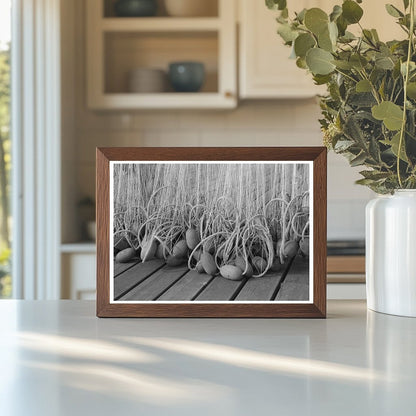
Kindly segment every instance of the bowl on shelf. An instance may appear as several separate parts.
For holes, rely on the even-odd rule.
[[[174,62],[169,64],[169,79],[173,89],[177,92],[198,92],[201,88],[204,82],[205,78],[205,68],[203,63],[199,62],[187,61],[181,62]]]
[[[165,71],[160,69],[148,68],[137,68],[130,71],[128,77],[128,91],[131,93],[164,93],[167,89],[167,75]]]
[[[217,16],[217,0],[164,0],[166,11],[169,16],[176,17],[189,17],[212,16]]]
[[[114,5],[114,11],[116,16],[121,17],[146,17],[155,16],[157,12],[157,0],[117,0]]]

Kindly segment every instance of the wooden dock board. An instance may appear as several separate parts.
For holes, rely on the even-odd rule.
[[[114,277],[116,277],[135,265],[140,261],[138,258],[136,258],[131,261],[127,263],[122,263],[114,262]]]
[[[138,263],[124,272],[120,275],[114,278],[114,299],[117,300],[122,296],[132,289],[138,284],[144,280],[159,269],[165,264],[163,260],[155,259],[142,263]]]
[[[141,300],[146,301],[155,300],[168,289],[185,274],[189,271],[185,264],[184,266],[174,267],[174,268],[166,266],[158,270],[153,274],[135,287],[119,300]]]
[[[199,295],[201,291],[213,278],[213,277],[204,273],[200,274],[196,271],[189,271],[173,286],[168,289],[164,294],[157,299],[163,301],[187,301],[192,300]]]
[[[144,263],[135,261],[128,263],[114,265],[114,269],[117,274],[114,278],[114,300],[143,301],[239,301],[286,301],[290,300],[299,301],[309,299],[309,260],[299,256],[287,263],[286,268],[279,272],[271,272],[260,278],[245,279],[241,281],[232,281],[219,276],[213,277],[206,274],[200,274],[195,271],[189,271],[185,265],[174,267],[167,267],[163,260],[154,259]]]
[[[276,297],[275,301],[289,301],[287,300],[302,301],[309,300],[309,257],[307,260],[299,256],[295,258],[295,259],[287,274]]]
[[[265,301],[272,300],[275,295],[275,293],[278,289],[278,287],[282,278],[282,272],[277,272],[279,273],[267,274],[263,277],[253,278],[249,279],[239,293],[235,299],[237,301]]]
[[[200,301],[222,301],[233,300],[235,296],[244,285],[246,283],[246,279],[239,281],[234,281],[226,279],[221,276],[216,276],[201,293],[197,296],[195,300]]]

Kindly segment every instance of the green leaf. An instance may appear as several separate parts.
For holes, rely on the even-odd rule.
[[[379,144],[377,139],[376,139],[373,134],[370,138],[369,143],[369,151],[370,155],[373,160],[374,164],[377,166],[379,166],[381,160],[381,156]]]
[[[298,32],[291,27],[290,25],[285,23],[286,24],[280,24],[277,31],[284,41],[288,44],[296,39],[298,35]]]
[[[298,67],[302,69],[308,69],[305,58],[303,57],[298,57],[296,61],[297,68]]]
[[[345,31],[344,35],[338,38],[338,41],[342,43],[349,43],[357,38],[356,37],[356,36],[350,32],[349,31]],[[339,28],[337,24],[337,28],[339,31]]]
[[[409,0],[403,0],[403,3],[405,10],[409,7]]]
[[[350,160],[350,166],[353,167],[355,167],[364,164],[367,158],[367,155],[363,152],[362,151],[359,155],[354,158]]]
[[[294,45],[294,49],[297,56],[300,57],[304,58],[305,57],[307,52],[316,45],[316,42],[314,38],[311,34],[307,33],[301,33],[295,40]]]
[[[327,30],[328,16],[322,9],[318,8],[312,8],[307,10],[305,14],[304,23],[307,28],[316,35],[318,35],[326,30]]]
[[[306,55],[306,62],[310,71],[314,74],[326,75],[334,71],[335,65],[332,63],[333,59],[333,55],[329,52],[319,48],[313,48],[308,51]]]
[[[406,74],[406,62],[402,63],[401,64],[400,71],[403,77],[404,76],[405,78]],[[415,62],[412,62],[412,60],[409,64],[409,73],[411,73],[416,70],[416,66]]]
[[[375,38],[374,40],[373,35],[371,31],[372,30],[364,29],[363,29],[362,33],[365,41],[371,45],[374,45],[375,41]]]
[[[343,11],[342,15],[349,24],[353,24],[358,23],[363,15],[363,10],[355,1],[349,0],[345,0],[342,6]]]
[[[371,29],[371,31],[373,38],[376,42],[379,42],[380,41],[377,30],[375,29]]]
[[[368,186],[374,183],[374,180],[370,179],[360,179],[355,181],[355,184],[361,185]]]
[[[386,70],[393,70],[395,65],[395,63],[392,58],[393,57],[379,56],[375,58],[375,64],[378,68]]]
[[[355,144],[353,141],[347,140],[338,140],[335,145],[334,147],[334,151],[337,152],[344,152],[349,149],[349,148]]]
[[[385,7],[388,13],[392,16],[397,18],[405,16],[404,15],[401,11],[391,4],[386,4]]]
[[[337,23],[331,22],[328,25],[329,34],[331,41],[334,46],[336,46],[338,35],[338,28],[336,24]]]
[[[318,37],[318,44],[320,48],[325,50],[329,52],[333,52],[334,50],[334,45],[331,39],[328,27],[327,28],[327,29],[319,34]]]
[[[339,33],[341,37],[345,35],[347,27],[348,27],[348,23],[342,14],[341,16],[339,16],[336,22],[338,29]]]
[[[342,7],[338,5],[334,5],[332,13],[329,16],[331,22],[335,22],[342,14]]]
[[[307,9],[305,8],[300,11],[302,12],[296,13],[296,17],[299,22],[303,23],[304,21],[305,16]]]
[[[369,179],[376,180],[384,179],[390,176],[392,174],[389,172],[381,172],[374,170],[366,170],[368,171],[363,171],[359,172],[365,179]]]
[[[366,140],[362,129],[361,128],[361,119],[356,115],[351,115],[346,121],[344,125],[344,132],[347,138],[355,142],[361,149],[366,147]]]
[[[360,93],[363,92],[371,92],[372,88],[371,89],[371,84],[368,80],[364,79],[363,79],[356,84],[356,91]]]
[[[407,94],[408,98],[415,100],[416,100],[416,82],[411,82],[407,84]]]
[[[380,142],[386,145],[391,147],[391,150],[396,157],[397,157],[399,152],[400,136],[400,132],[399,131],[396,135],[395,134],[391,140],[392,141],[382,140]],[[402,144],[400,150],[400,159],[406,162],[409,162],[408,158],[406,154],[405,145],[405,141],[403,138]]]
[[[400,130],[402,125],[403,111],[400,106],[397,105],[390,101],[384,101],[379,104],[372,107],[372,114],[375,119],[383,121],[386,128],[393,131]]]
[[[333,60],[332,63],[338,68],[342,70],[349,70],[353,67],[352,66],[350,63],[350,62],[342,60]]]
[[[359,70],[362,70],[368,63],[368,61],[362,56],[356,53],[352,55],[349,60],[350,64],[355,68]]]
[[[328,75],[323,75],[315,74],[313,77],[313,79],[316,85],[323,85],[329,83],[331,80],[331,76],[327,74]]]

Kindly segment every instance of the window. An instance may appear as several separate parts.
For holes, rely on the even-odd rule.
[[[11,161],[10,114],[10,56],[11,34],[11,0],[0,0],[0,298],[6,298],[11,297],[12,289],[12,285],[10,263],[11,246],[10,231],[11,222],[10,209],[10,175]]]

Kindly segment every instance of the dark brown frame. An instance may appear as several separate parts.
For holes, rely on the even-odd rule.
[[[97,148],[96,155],[97,246],[97,298],[96,311],[98,317],[202,317],[221,318],[225,317],[240,318],[326,318],[326,279],[327,183],[327,152],[325,147],[251,147],[229,148],[137,148]],[[178,303],[120,304],[110,303],[110,259],[109,255],[110,233],[110,180],[109,161],[139,161],[141,160],[168,161],[172,160],[195,161],[313,161],[313,175],[314,239],[313,243],[314,251],[314,302],[309,304],[282,304],[274,302],[257,304],[253,303]]]

